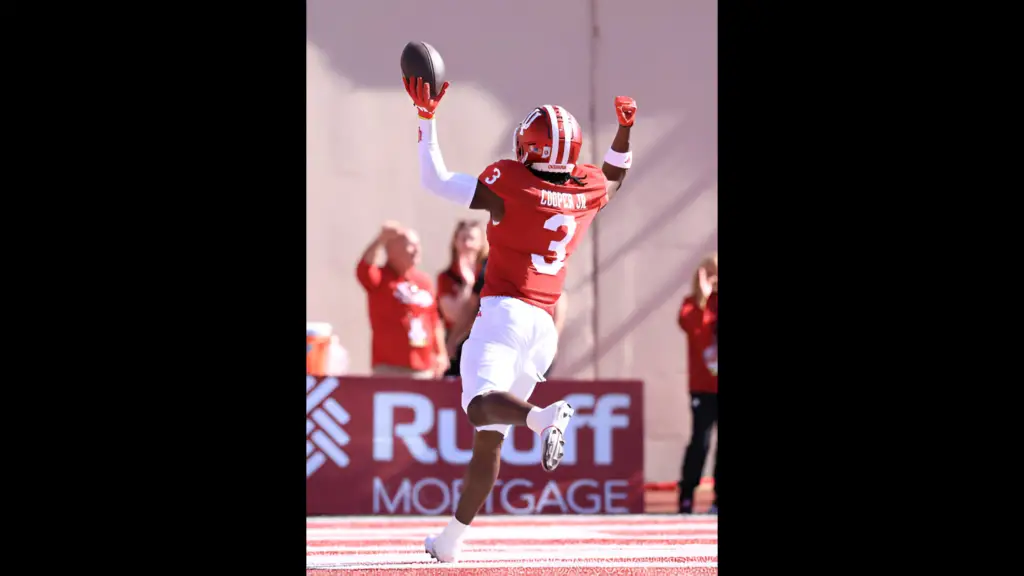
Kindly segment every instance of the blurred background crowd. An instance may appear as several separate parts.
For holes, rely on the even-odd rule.
[[[717,407],[717,13],[715,0],[642,0],[626,13],[611,0],[569,0],[559,5],[560,18],[535,18],[551,9],[548,2],[524,0],[513,10],[502,4],[440,0],[428,4],[407,0],[355,3],[307,1],[307,320],[307,355],[311,372],[441,378],[458,376],[460,347],[474,318],[487,257],[486,214],[458,208],[419,189],[415,113],[401,85],[398,58],[403,45],[414,39],[431,42],[443,55],[451,87],[438,114],[438,135],[449,169],[475,174],[494,159],[511,156],[509,133],[533,106],[556,102],[573,112],[584,128],[583,162],[599,163],[616,127],[611,101],[620,93],[634,96],[641,107],[632,142],[636,163],[620,195],[600,214],[569,263],[565,295],[555,315],[561,343],[549,379],[639,379],[645,383],[645,478],[676,487],[675,506],[686,512],[694,506],[693,495],[715,478]],[[563,66],[539,66],[538,46],[548,46]],[[495,40],[491,25],[516,32]],[[664,48],[668,37],[674,38],[671,52]]]

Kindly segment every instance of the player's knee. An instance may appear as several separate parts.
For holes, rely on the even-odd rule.
[[[474,437],[473,456],[485,457],[498,455],[501,451],[505,437],[504,433],[496,431],[483,430],[477,432]]]
[[[483,403],[484,395],[481,394],[474,397],[468,404],[466,412],[470,423],[475,427],[480,427],[489,424],[486,420]]]

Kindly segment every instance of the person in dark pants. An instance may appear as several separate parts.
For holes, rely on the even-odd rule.
[[[692,431],[691,439],[683,458],[681,478],[679,482],[679,513],[691,513],[693,491],[698,486],[705,464],[710,445],[712,430],[718,419],[717,344],[717,295],[718,277],[717,254],[704,259],[694,276],[692,293],[683,300],[678,319],[679,325],[687,336],[689,385],[691,399]],[[715,483],[715,504],[717,507],[717,456],[714,475]]]

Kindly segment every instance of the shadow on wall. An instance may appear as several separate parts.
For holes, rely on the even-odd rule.
[[[689,259],[678,266],[676,274],[645,296],[643,301],[636,304],[627,318],[612,330],[607,336],[600,338],[597,344],[596,354],[598,358],[603,356],[630,334],[667,301],[671,299],[682,301],[677,296],[681,287],[688,286],[695,270],[705,255],[717,246],[717,226],[700,247]],[[587,356],[566,361],[566,373],[572,373],[591,363],[592,358]],[[666,348],[679,350],[682,345],[677,342],[667,342]],[[566,334],[571,333],[568,324],[565,329]]]
[[[710,176],[700,178],[676,194],[674,198],[668,206],[659,209],[656,215],[648,221],[632,236],[619,243],[603,249],[596,269],[591,276],[579,279],[578,283],[573,285],[570,289],[575,289],[584,284],[594,281],[594,276],[616,264],[632,251],[637,249],[667,226],[671,225],[680,214],[684,212],[703,194],[710,188],[717,184],[717,173],[714,177]],[[625,199],[630,190],[630,186],[624,183],[621,195],[617,197],[617,201]],[[711,241],[711,248],[717,248],[717,226],[715,235],[702,245],[707,247]],[[638,194],[645,194],[641,190]]]

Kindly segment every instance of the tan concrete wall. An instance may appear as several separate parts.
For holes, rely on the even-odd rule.
[[[384,219],[396,219],[417,229],[424,240],[423,268],[433,274],[445,265],[451,229],[458,218],[484,215],[455,207],[420,190],[416,154],[416,116],[400,84],[399,54],[407,41],[430,41],[443,55],[452,87],[438,114],[439,137],[449,169],[475,174],[496,157],[509,157],[511,128],[535,105],[557,103],[572,111],[584,128],[584,161],[599,163],[615,129],[613,97],[625,93],[638,99],[638,125],[634,133],[635,167],[620,195],[599,217],[568,265],[570,310],[556,372],[560,378],[641,378],[647,383],[646,452],[648,480],[675,480],[689,432],[684,349],[686,340],[675,324],[676,311],[702,254],[717,247],[717,6],[714,0],[635,0],[628,7],[609,0],[561,0],[555,12],[550,1],[497,2],[378,0],[372,2],[307,1],[307,319],[332,322],[350,352],[353,371],[368,371],[369,335],[364,295],[354,277],[355,262]]]

